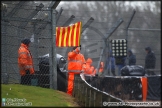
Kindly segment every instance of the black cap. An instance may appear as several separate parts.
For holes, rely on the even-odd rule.
[[[26,38],[22,40],[21,43],[26,44],[27,45],[31,42],[29,38]]]

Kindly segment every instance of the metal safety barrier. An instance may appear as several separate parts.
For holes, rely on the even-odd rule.
[[[105,92],[101,91],[100,90],[96,88],[91,86],[91,85],[87,83],[84,77],[84,74],[80,74],[80,76],[78,75],[79,76],[75,76],[74,82],[73,97],[75,97],[76,100],[81,106],[86,107],[100,107],[105,106],[104,103],[105,102],[123,102],[123,100],[115,97]]]

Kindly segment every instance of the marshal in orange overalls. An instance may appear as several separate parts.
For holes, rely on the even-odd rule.
[[[89,58],[87,59],[85,64],[83,64],[82,71],[85,73],[83,74],[90,75],[94,75],[94,66],[92,66],[92,62],[93,62],[91,58]]]
[[[104,69],[104,62],[100,62],[100,65],[98,73],[99,71],[99,75],[102,74],[102,73]],[[93,73],[93,75],[95,75],[97,70],[96,68]]]
[[[68,53],[68,79],[67,90],[67,94],[72,95],[74,83],[73,80],[74,82],[74,76],[81,73],[82,67],[82,66],[85,62],[85,58],[84,57],[80,52],[80,47],[75,47],[74,46],[73,51]]]
[[[32,56],[29,50],[27,45],[22,43],[21,44],[21,45],[18,51],[18,64],[20,72],[21,77],[22,76],[26,75],[26,70],[29,70],[30,72],[30,74],[34,74],[34,69]]]

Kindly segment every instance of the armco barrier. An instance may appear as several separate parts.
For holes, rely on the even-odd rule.
[[[103,102],[124,102],[123,100],[115,97],[105,92],[103,92],[96,88],[91,86],[91,85],[87,83],[84,77],[84,74],[79,74],[81,75],[75,76],[74,83],[73,97],[75,97],[75,98],[81,106],[86,107],[98,107],[107,106],[103,104],[105,103]]]

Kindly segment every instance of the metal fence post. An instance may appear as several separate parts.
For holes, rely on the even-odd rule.
[[[51,17],[52,23],[52,32],[51,30],[52,36],[52,65],[51,63],[52,67],[52,81],[53,89],[57,89],[57,69],[56,54],[56,42],[55,44],[56,36],[56,10],[52,8],[52,15],[51,13],[52,19]]]
[[[30,24],[33,26],[33,37],[30,37],[34,39],[33,44],[34,42],[34,49],[33,56],[34,64],[37,64],[33,67],[36,69],[34,70],[38,70],[38,68],[37,63],[38,65],[39,64],[38,59],[38,49],[39,51],[38,46],[38,36],[36,36],[36,35],[35,31],[36,33],[37,22],[34,22]]]
[[[109,31],[108,29],[108,34],[107,32],[106,36],[104,36],[105,39],[109,39],[110,37],[116,29],[120,26],[123,21],[123,19],[121,18],[117,20],[117,21]],[[100,63],[102,59],[106,46],[104,43],[103,47],[102,52],[101,50],[99,61],[97,66],[97,70],[96,74],[98,75],[99,72],[98,72],[100,65]],[[106,42],[105,41],[105,43],[106,43]]]
[[[1,69],[1,72],[5,72],[3,74],[5,73],[5,75],[8,74],[8,70],[7,72],[8,68],[7,70],[8,64],[7,63],[8,53],[7,48],[1,47],[1,51],[4,52],[2,54],[2,58],[1,65],[2,63],[4,67]],[[2,38],[3,41],[0,42],[2,42],[1,45],[3,43],[6,47],[7,43],[7,38],[6,40],[7,34],[7,30],[8,22],[2,21],[1,19],[1,24],[2,22],[1,26],[2,30],[1,35],[3,35]],[[7,9],[6,5],[2,5],[1,3],[2,9],[2,13],[1,11],[2,18],[6,16]]]
[[[126,40],[128,41],[128,29],[130,25],[132,20],[133,20],[134,14],[135,16],[136,11],[134,10],[131,16],[131,18],[130,18],[126,28]],[[127,65],[128,63],[128,59],[126,59],[125,63],[126,62]],[[129,44],[127,41],[127,45],[129,48],[128,44]],[[128,58],[128,54],[127,57]],[[128,49],[127,50],[128,52]]]
[[[126,40],[128,40],[128,31],[129,25],[130,25],[132,20],[134,16],[136,11],[134,10],[128,23],[126,29]]]

